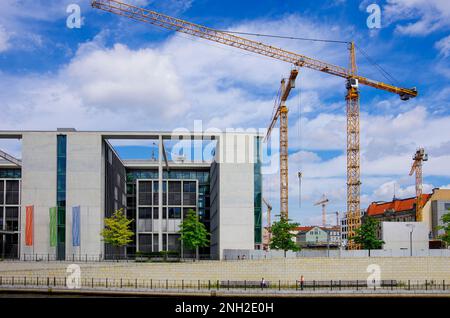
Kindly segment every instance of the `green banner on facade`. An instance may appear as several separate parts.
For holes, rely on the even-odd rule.
[[[57,209],[56,207],[53,207],[49,209],[50,214],[50,226],[49,224],[50,230],[50,246],[53,247],[57,245]]]

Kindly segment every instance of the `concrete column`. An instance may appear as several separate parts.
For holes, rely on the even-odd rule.
[[[159,136],[158,155],[158,192],[158,208],[159,212],[158,215],[159,219],[158,240],[158,250],[159,252],[163,250],[162,224],[163,218],[163,185],[162,187],[163,181],[163,140],[161,135]]]

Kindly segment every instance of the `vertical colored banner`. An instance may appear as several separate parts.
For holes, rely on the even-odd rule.
[[[80,247],[80,206],[77,206],[72,208],[72,243],[74,247],[76,246]]]
[[[26,246],[33,246],[33,214],[34,206],[26,206],[26,217],[25,236],[25,242]]]
[[[55,247],[57,244],[57,208],[55,207],[53,207],[49,209],[50,223],[49,222],[50,236],[50,245],[51,247]]]

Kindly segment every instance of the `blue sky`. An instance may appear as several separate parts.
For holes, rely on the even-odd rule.
[[[288,76],[290,69],[288,64],[131,21],[92,9],[86,0],[4,0],[0,14],[0,129],[54,129],[58,127],[75,127],[80,130],[169,130],[182,127],[193,130],[194,120],[203,120],[203,128],[265,128],[269,123],[275,95],[282,77]],[[397,96],[370,88],[361,88],[362,209],[375,200],[390,200],[395,186],[398,198],[414,195],[414,179],[408,176],[412,156],[418,146],[424,146],[431,157],[424,167],[425,190],[450,186],[450,3],[445,0],[396,0],[374,1],[332,0],[319,1],[277,0],[218,1],[210,0],[134,0],[129,2],[219,29],[300,37],[308,37],[338,40],[352,40],[405,87],[417,86],[421,95],[413,101],[401,102]],[[296,87],[288,103],[290,110],[290,216],[303,224],[317,223],[320,219],[320,208],[312,205],[324,192],[330,199],[329,211],[345,210],[345,84],[342,79],[302,69]],[[255,37],[261,41],[346,67],[349,55],[344,44],[329,44]],[[66,28],[66,9],[69,4],[80,4],[83,21],[81,29]],[[278,174],[265,176],[264,196],[278,209]],[[378,80],[386,81],[372,64],[357,51],[359,74]],[[377,3],[381,8],[381,29],[367,28],[367,5]],[[141,148],[150,151],[151,143],[122,147],[122,153],[135,157]],[[0,148],[20,156],[20,144],[0,141]],[[295,173],[303,170],[302,205],[298,206],[298,181]]]

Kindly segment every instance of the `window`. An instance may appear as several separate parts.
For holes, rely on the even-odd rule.
[[[139,237],[139,251],[147,253],[152,252],[152,235],[150,234],[140,234]]]
[[[150,208],[139,208],[139,219],[151,219],[152,217],[152,208],[148,207]]]
[[[152,203],[152,185],[151,181],[140,181],[139,184],[139,205],[151,205]]]
[[[4,181],[2,180],[0,180],[0,205],[3,204],[4,204]]]
[[[170,207],[169,210],[169,219],[181,219],[181,208],[179,207]]]
[[[18,231],[19,227],[18,217],[19,215],[19,208],[17,207],[6,207],[5,212],[6,230],[9,231]]]
[[[10,205],[18,205],[19,203],[19,181],[6,181],[6,195],[5,204]]]
[[[450,203],[444,203],[444,209],[446,210],[450,210]]]

